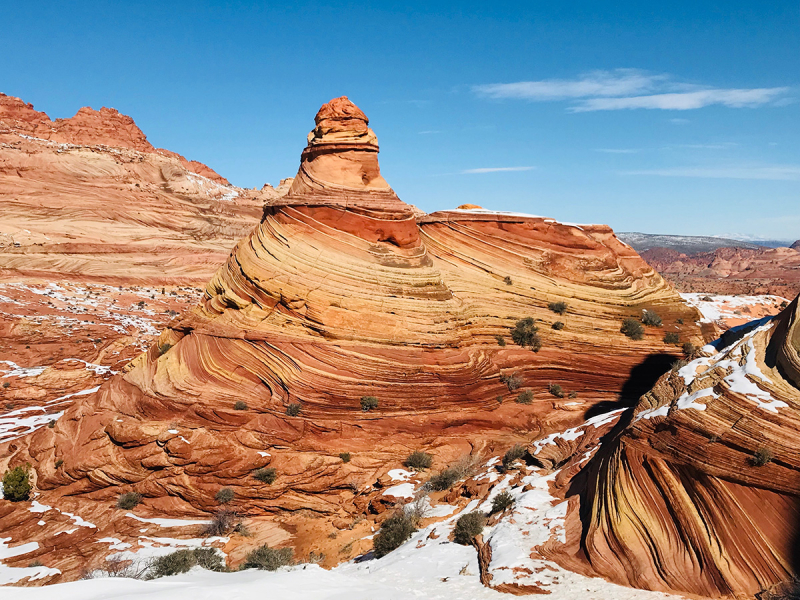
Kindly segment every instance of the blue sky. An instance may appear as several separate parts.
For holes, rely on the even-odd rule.
[[[54,118],[71,116],[82,106],[112,106],[133,117],[152,143],[206,163],[238,185],[253,187],[294,175],[316,109],[330,98],[346,94],[367,113],[380,141],[382,173],[403,199],[429,212],[471,202],[491,209],[522,211],[567,221],[608,223],[620,231],[691,234],[745,234],[777,239],[800,239],[800,7],[795,0],[704,2],[625,2],[321,2],[35,2],[4,5],[0,91],[23,98]]]

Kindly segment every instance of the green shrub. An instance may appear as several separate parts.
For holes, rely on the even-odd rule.
[[[214,548],[196,548],[178,550],[170,554],[154,558],[150,564],[147,576],[148,579],[152,579],[184,573],[196,566],[213,571],[225,571],[226,567],[222,559]]]
[[[495,335],[497,342],[500,347],[505,347],[506,343],[505,338],[501,335]]]
[[[350,462],[351,458],[351,454],[348,452],[343,452],[339,454],[339,458],[345,463],[346,463]]]
[[[755,451],[749,462],[754,466],[763,466],[767,464],[773,460],[773,454],[768,448],[762,447]]]
[[[559,331],[564,329],[566,324],[560,321],[557,321],[552,324],[552,329]]]
[[[686,356],[690,356],[694,354],[697,350],[697,348],[693,343],[689,342],[685,342],[682,346],[682,350]]]
[[[674,332],[665,333],[663,340],[665,344],[677,345],[680,344],[680,337],[678,333]]]
[[[662,327],[662,319],[658,314],[653,311],[645,310],[642,317],[642,323],[648,326],[658,327]]]
[[[570,392],[568,397],[571,399],[574,399],[578,397],[578,393],[577,391],[574,391]]]
[[[269,571],[274,571],[281,567],[292,564],[293,558],[293,552],[292,548],[282,548],[274,549],[265,544],[252,551],[248,554],[245,561],[240,568],[243,569],[257,569]]]
[[[550,383],[548,387],[549,393],[554,396],[560,398],[564,398],[564,393],[562,387],[558,384],[554,384]]]
[[[286,410],[286,415],[294,417],[300,415],[303,406],[299,403],[290,403]]]
[[[367,412],[378,408],[379,404],[378,399],[373,396],[365,396],[361,398],[360,403],[362,411]]]
[[[239,400],[234,405],[234,410],[241,411],[243,411],[248,409],[248,405],[243,401]]]
[[[519,404],[529,405],[532,403],[534,396],[532,390],[522,390],[516,398],[515,402]]]
[[[405,466],[412,468],[418,471],[421,471],[431,467],[433,458],[430,454],[418,450],[411,453],[405,461]]]
[[[135,492],[128,492],[121,494],[117,501],[117,508],[125,510],[130,510],[136,507],[142,500],[142,496]]]
[[[30,482],[30,465],[23,466],[18,466],[5,472],[2,482],[3,484],[3,497],[8,500],[15,502],[28,500],[32,488]]]
[[[215,500],[220,504],[225,504],[231,502],[235,497],[235,493],[233,489],[229,488],[221,488],[215,495]]]
[[[509,391],[514,391],[521,386],[522,380],[517,374],[512,374],[510,375],[500,375],[500,381],[506,385]]]
[[[434,475],[428,482],[431,488],[435,491],[444,491],[450,489],[455,482],[459,480],[459,474],[455,469],[447,468]]]
[[[254,478],[262,482],[267,484],[271,484],[275,481],[277,477],[277,473],[276,469],[271,467],[265,468],[260,468],[256,470],[253,474]]]
[[[637,320],[633,318],[626,318],[623,322],[620,331],[632,340],[641,340],[644,336],[644,329],[641,323]]]
[[[414,516],[402,510],[396,512],[383,522],[379,531],[375,536],[373,540],[374,555],[378,558],[385,556],[397,548],[410,538],[416,530],[416,525]]]
[[[516,461],[522,458],[527,452],[524,446],[517,444],[506,452],[502,460],[502,465],[506,470]]]
[[[475,511],[462,516],[458,519],[454,528],[454,542],[464,545],[469,545],[476,536],[481,534],[486,523],[486,517],[483,512]]]
[[[514,503],[514,498],[508,491],[504,490],[497,495],[493,498],[492,502],[491,515],[503,511]]]
[[[548,308],[553,312],[557,314],[562,315],[566,313],[568,306],[565,302],[561,301],[557,302],[553,302],[549,303]]]
[[[538,329],[533,318],[528,317],[517,321],[515,326],[511,331],[511,336],[514,343],[524,347],[529,347],[533,345],[538,337]]]

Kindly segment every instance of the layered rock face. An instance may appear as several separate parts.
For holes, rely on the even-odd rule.
[[[129,283],[205,283],[239,238],[245,235],[258,221],[264,201],[278,197],[281,192],[270,189],[259,192],[234,187],[208,167],[169,151],[154,148],[131,118],[111,109],[81,108],[73,118],[53,120],[17,98],[0,95],[0,270],[8,277],[88,279]]]
[[[789,248],[720,248],[710,252],[687,254],[664,248],[654,248],[643,252],[642,257],[682,292],[696,292],[751,295],[762,294],[778,295],[790,299],[800,293],[800,248],[797,243]]]
[[[313,517],[328,523],[383,512],[380,480],[413,450],[425,447],[443,464],[464,453],[481,454],[582,421],[584,412],[602,402],[629,401],[638,393],[629,380],[635,367],[644,382],[660,374],[677,352],[662,341],[665,331],[677,333],[684,342],[702,343],[697,312],[605,225],[564,225],[547,218],[464,209],[426,215],[400,200],[379,173],[377,140],[364,114],[345,97],[322,106],[288,194],[268,204],[259,225],[241,242],[209,282],[200,305],[172,321],[154,345],[94,394],[79,398],[55,424],[3,447],[12,462],[35,462],[38,486],[46,498],[82,498],[91,514],[106,514],[115,497],[128,490],[143,494],[146,508],[176,516],[215,509],[214,494],[223,485],[236,490],[235,508],[251,517],[273,515],[291,545],[308,549],[327,536],[331,526],[310,528],[304,523]],[[648,329],[642,341],[632,341],[619,332],[624,317],[640,318],[644,309],[658,311],[665,327]],[[538,352],[514,344],[508,334],[517,320],[535,318],[542,346]],[[268,486],[251,477],[255,468],[275,467],[277,480]],[[379,407],[364,412],[359,399],[373,395]],[[527,403],[514,402],[521,390],[531,393]],[[351,451],[354,460],[343,464],[338,454]],[[563,394],[547,391],[551,383],[561,386]]]
[[[572,479],[572,526],[575,532],[572,551],[560,555],[563,562],[579,569],[583,555],[593,571],[612,580],[647,589],[676,591],[710,597],[749,597],[791,579],[798,572],[800,552],[800,454],[796,442],[800,404],[800,316],[797,299],[775,319],[767,318],[730,332],[717,343],[719,351],[708,348],[702,356],[665,375],[607,440],[583,472]]]

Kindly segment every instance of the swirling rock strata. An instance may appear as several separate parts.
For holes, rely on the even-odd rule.
[[[463,453],[509,443],[579,421],[587,407],[618,399],[632,370],[650,355],[671,352],[662,340],[665,330],[679,332],[684,341],[700,343],[699,314],[607,227],[564,225],[547,218],[473,210],[448,211],[426,215],[400,200],[379,173],[376,138],[362,112],[344,97],[322,106],[288,194],[267,206],[261,221],[212,278],[198,307],[172,321],[157,343],[90,397],[82,398],[51,428],[45,428],[7,448],[15,461],[35,460],[40,490],[107,503],[123,491],[134,490],[145,496],[145,505],[162,510],[214,510],[214,491],[225,485],[236,490],[235,508],[251,516],[303,510],[339,520],[377,511],[376,482],[415,448],[430,448],[441,466]],[[640,317],[643,308],[658,310],[666,329],[649,329],[644,339],[634,343],[619,332],[623,317]],[[510,343],[509,329],[523,317],[536,317],[543,346],[537,353]],[[512,402],[518,393],[500,377],[513,374],[534,394],[529,405]],[[251,477],[253,470],[268,465],[277,469],[278,479],[268,486]],[[378,409],[364,413],[358,399],[370,395],[379,399]],[[566,314],[554,314],[548,305],[565,301]],[[561,397],[548,393],[549,383],[562,385]],[[292,403],[302,406],[299,416],[286,414]],[[351,451],[354,460],[343,464],[338,454]]]

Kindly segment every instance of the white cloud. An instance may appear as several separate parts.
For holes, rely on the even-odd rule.
[[[582,112],[606,110],[637,109],[690,110],[713,105],[721,105],[733,108],[751,108],[772,102],[787,91],[785,86],[775,88],[739,89],[709,89],[697,91],[678,93],[669,93],[640,96],[608,98],[590,98],[571,108],[572,112]]]
[[[780,181],[795,181],[800,180],[800,165],[768,165],[766,166],[742,166],[673,168],[627,171],[620,172],[625,175],[708,178],[733,179],[771,180]]]
[[[570,100],[576,103],[569,108],[573,112],[634,109],[690,110],[712,105],[720,105],[733,108],[748,108],[769,104],[779,104],[786,99],[787,87],[757,88],[717,88],[679,82],[665,74],[652,74],[638,69],[617,69],[610,71],[595,71],[570,79],[554,79],[488,84],[473,86],[472,91],[479,96],[491,99],[519,99],[531,101],[547,101]],[[673,123],[686,123],[686,120],[673,119]]]
[[[533,166],[520,166],[518,167],[501,167],[481,168],[469,169],[461,171],[460,174],[478,174],[500,172],[527,171],[537,168]]]
[[[637,69],[617,69],[613,71],[594,71],[572,80],[556,79],[473,86],[473,91],[479,95],[495,99],[506,99],[553,100],[599,96],[620,96],[641,93],[652,89],[657,81],[664,79],[664,76],[648,74]]]

